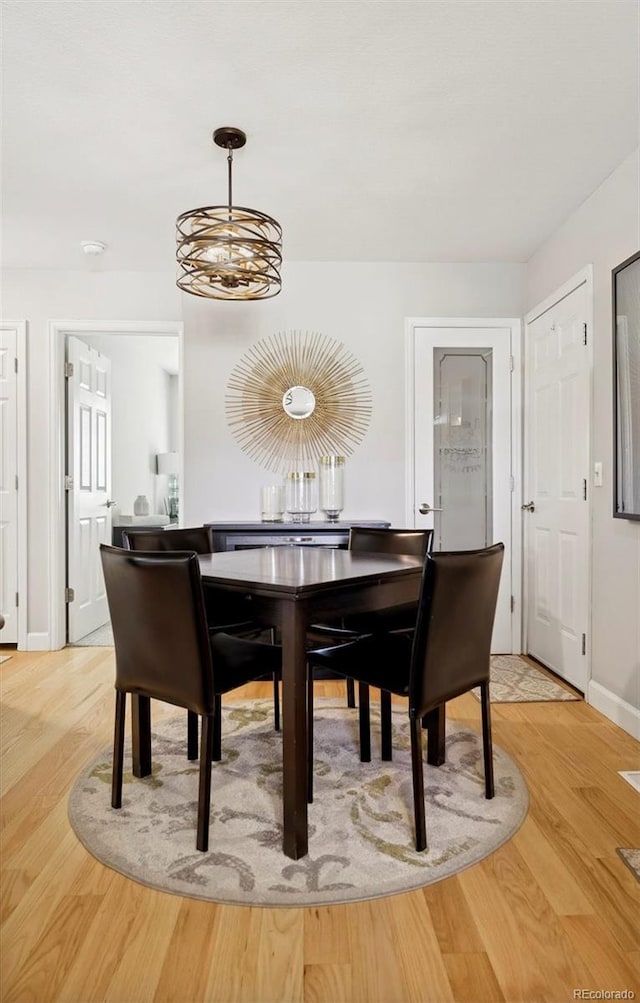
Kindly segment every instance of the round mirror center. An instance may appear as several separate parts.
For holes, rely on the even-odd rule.
[[[290,417],[297,420],[307,418],[312,414],[315,408],[316,402],[315,396],[309,388],[302,386],[292,386],[284,393],[282,401],[283,408]]]

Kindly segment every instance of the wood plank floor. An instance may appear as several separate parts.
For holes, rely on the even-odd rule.
[[[111,742],[113,706],[113,654],[110,648],[69,648],[55,653],[16,653],[0,666],[2,783],[2,880],[1,1001],[157,1003],[304,1001],[308,1003],[406,1003],[571,1001],[575,990],[633,991],[640,999],[640,884],[616,854],[616,846],[640,847],[640,796],[616,771],[640,769],[640,745],[583,702],[493,705],[494,741],[517,760],[528,782],[531,798],[529,815],[516,836],[490,857],[454,877],[409,894],[358,904],[308,909],[256,909],[220,906],[147,889],[100,865],[80,845],[67,822],[66,797],[80,767]],[[469,694],[448,705],[448,716],[480,728],[480,704]],[[269,696],[270,685],[246,687],[245,696]],[[336,695],[341,684],[319,683],[319,695]]]

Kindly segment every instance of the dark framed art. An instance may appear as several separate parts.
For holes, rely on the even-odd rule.
[[[614,517],[640,521],[640,250],[612,270],[612,291],[614,435],[613,454]]]

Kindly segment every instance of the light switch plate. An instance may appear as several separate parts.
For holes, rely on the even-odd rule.
[[[603,467],[602,462],[594,462],[594,478],[593,482],[595,487],[602,487],[603,483]]]

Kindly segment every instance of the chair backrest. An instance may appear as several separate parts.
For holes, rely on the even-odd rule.
[[[116,655],[116,689],[145,695],[188,708],[200,714],[212,714],[214,692],[213,669],[206,622],[199,564],[196,554],[183,552],[165,553],[135,552],[103,545],[100,549]]]
[[[138,551],[190,551],[199,554],[209,554],[213,552],[212,531],[207,527],[199,527],[138,532],[123,532],[123,542],[126,548]]]
[[[429,709],[489,679],[490,649],[505,545],[501,543],[480,550],[436,553],[426,556],[413,648],[409,692],[410,713],[420,717]]]
[[[388,553],[418,556],[422,557],[430,551],[433,534],[432,528],[427,530],[362,527],[355,526],[350,528],[349,543],[349,550],[371,553]]]

